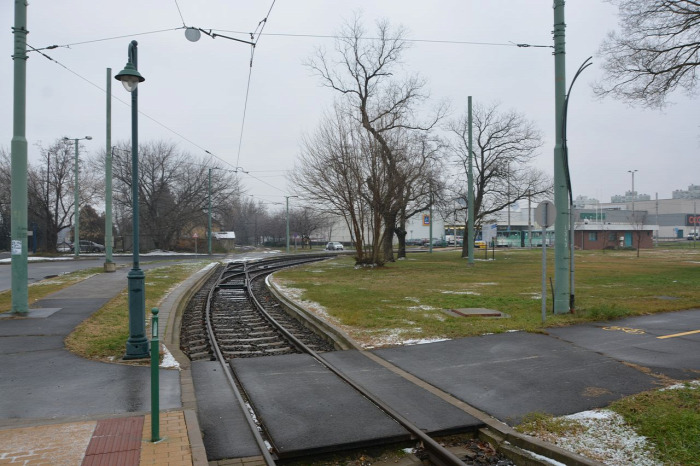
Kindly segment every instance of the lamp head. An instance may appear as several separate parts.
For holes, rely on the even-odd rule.
[[[130,60],[126,65],[124,69],[118,73],[115,77],[115,79],[121,81],[125,88],[129,92],[133,92],[137,87],[139,83],[145,81],[145,79],[138,71]]]

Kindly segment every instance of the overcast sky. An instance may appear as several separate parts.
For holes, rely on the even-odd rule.
[[[105,104],[106,68],[111,67],[114,75],[126,65],[128,45],[131,39],[139,40],[138,69],[147,80],[139,86],[139,109],[144,113],[139,122],[139,140],[173,140],[181,150],[203,157],[206,149],[217,156],[216,166],[231,168],[238,165],[250,173],[239,175],[249,194],[267,202],[280,202],[291,192],[284,173],[295,164],[302,134],[312,132],[335,96],[302,64],[319,47],[333,48],[333,39],[321,37],[335,34],[343,21],[360,11],[369,30],[380,17],[405,27],[415,41],[404,57],[405,68],[426,78],[433,101],[449,101],[455,117],[466,110],[467,95],[484,104],[500,102],[504,110],[514,109],[531,118],[546,137],[536,166],[552,174],[554,138],[554,61],[551,48],[519,48],[511,44],[552,45],[553,0],[426,1],[402,0],[277,0],[273,6],[255,52],[243,135],[240,139],[251,52],[250,46],[222,38],[202,37],[197,43],[186,40],[182,23],[246,40],[250,37],[233,32],[253,32],[271,8],[272,0],[239,1],[231,0],[124,0],[117,2],[82,0],[32,0],[28,8],[28,43],[34,47],[73,45],[42,51],[60,65],[32,51],[27,66],[27,131],[30,163],[37,160],[36,143],[48,144],[60,137],[94,137],[83,145],[90,154],[105,149]],[[617,27],[617,8],[600,0],[571,0],[566,3],[567,79],[569,83],[580,64],[592,54],[594,64],[578,79],[569,103],[568,140],[574,196],[585,195],[605,202],[631,188],[630,170],[635,170],[636,191],[669,199],[673,190],[699,184],[697,156],[700,146],[698,99],[676,94],[664,111],[633,108],[611,99],[599,100],[592,95],[591,85],[600,75],[596,53],[607,32]],[[0,145],[9,150],[12,137],[13,41],[14,1],[0,1],[3,59],[0,65]],[[118,82],[113,80],[112,143],[130,139],[130,97]]]

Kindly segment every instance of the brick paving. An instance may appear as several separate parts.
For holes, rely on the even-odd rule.
[[[147,415],[143,424],[140,465],[152,465],[189,466],[193,464],[191,450],[183,411],[172,411],[159,414],[159,433],[161,440],[155,443],[151,442],[151,416]]]
[[[11,464],[33,465],[84,466],[112,465],[135,466],[146,465],[189,466],[193,465],[192,454],[184,415],[183,411],[160,412],[159,421],[159,432],[161,440],[155,443],[151,442],[151,415],[28,427],[0,430],[0,465]]]

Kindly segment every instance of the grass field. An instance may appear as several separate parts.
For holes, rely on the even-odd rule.
[[[635,251],[577,251],[575,258],[575,294],[576,310],[574,314],[555,315],[551,313],[551,294],[547,296],[548,311],[545,325],[541,318],[541,250],[498,250],[494,260],[479,260],[470,268],[458,252],[445,251],[409,254],[408,259],[389,264],[382,268],[355,268],[351,257],[339,257],[333,260],[277,273],[276,280],[314,311],[325,315],[367,348],[398,343],[406,340],[451,338],[512,330],[545,331],[547,327],[700,307],[700,250],[677,244],[670,247],[642,251],[638,258]],[[638,435],[646,436],[648,450],[635,452],[635,456],[617,464],[637,465],[636,459],[643,458],[644,464],[687,465],[700,465],[700,388],[694,387],[667,391],[657,390],[622,399],[610,405]],[[541,438],[551,440],[565,434],[581,438],[590,428],[565,419],[543,415],[523,428],[526,432],[539,431]],[[451,317],[441,310],[473,307],[495,309],[508,314],[507,319]],[[595,458],[606,448],[617,449],[601,443],[579,453]],[[547,277],[553,276],[553,254],[549,254]]]
[[[477,260],[471,268],[457,251],[409,254],[408,258],[379,268],[356,268],[351,257],[339,257],[333,260],[276,273],[277,282],[300,295],[300,299],[317,303],[337,323],[363,344],[375,346],[408,339],[451,338],[512,330],[538,332],[549,326],[560,326],[586,321],[613,319],[628,316],[686,309],[700,306],[700,249],[667,248],[642,251],[638,258],[635,251],[577,251],[575,258],[575,314],[553,314],[549,277],[554,275],[553,253],[548,254],[547,279],[547,318],[543,326],[541,312],[541,250],[496,250],[495,260]],[[506,318],[471,318],[449,316],[443,309],[484,308],[497,310],[507,314]]]

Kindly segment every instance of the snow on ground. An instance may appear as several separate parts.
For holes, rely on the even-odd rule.
[[[173,368],[180,369],[180,365],[165,346],[166,345],[160,345],[163,353],[163,357],[161,362],[160,367],[165,368]]]
[[[48,257],[32,256],[28,256],[27,259],[28,262],[32,262],[55,261],[62,261],[73,260],[73,256],[67,257]],[[7,258],[3,259],[0,259],[0,264],[7,264],[11,263],[11,258]]]
[[[556,445],[564,449],[611,466],[662,466],[662,463],[655,461],[652,457],[652,447],[648,443],[646,438],[637,434],[631,427],[627,425],[622,417],[613,411],[605,409],[597,409],[561,417],[573,421],[582,426],[583,430],[573,429],[568,433],[557,435],[543,432],[529,434]]]

